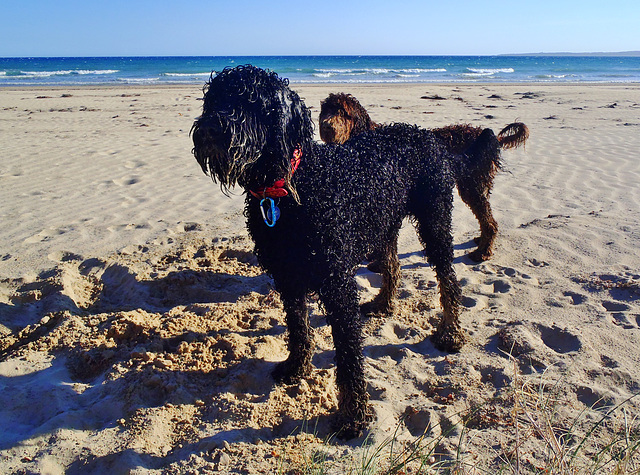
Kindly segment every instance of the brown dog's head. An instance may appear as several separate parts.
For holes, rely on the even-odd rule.
[[[341,144],[345,142],[350,138],[365,131],[374,129],[377,125],[370,117],[365,108],[360,104],[356,98],[349,94],[341,93],[336,94],[332,93],[326,99],[321,102],[321,109],[319,118],[320,136],[325,143],[337,143]]]

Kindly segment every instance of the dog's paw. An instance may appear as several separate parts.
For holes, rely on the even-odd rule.
[[[366,403],[360,410],[355,411],[355,415],[346,414],[342,411],[339,411],[336,415],[331,425],[333,431],[337,437],[345,441],[361,437],[364,435],[368,428],[374,417],[374,413],[371,407]]]
[[[469,253],[468,256],[472,261],[477,262],[483,262],[491,258],[493,254],[491,250],[479,248]]]
[[[454,352],[459,352],[466,342],[467,342],[468,338],[464,330],[456,324],[457,325],[451,325],[441,326],[437,328],[431,338],[435,347],[441,351],[453,353]]]
[[[302,364],[298,361],[292,361],[292,359],[288,359],[277,364],[271,374],[276,383],[281,384],[297,384],[302,379],[310,375],[311,369],[310,365],[306,365]]]
[[[370,262],[369,262],[367,266],[366,266],[369,271],[374,273],[381,274],[383,273],[383,267],[380,261],[379,260],[375,260]]]
[[[378,316],[387,317],[391,316],[393,313],[393,309],[391,305],[387,302],[382,302],[377,299],[375,299],[368,302],[361,304],[360,309],[361,313],[364,317],[369,318]]]

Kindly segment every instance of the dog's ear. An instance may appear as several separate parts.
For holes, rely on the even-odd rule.
[[[313,152],[311,151],[313,136],[313,123],[311,119],[311,113],[299,96],[293,90],[288,90],[288,94],[285,102],[284,123],[285,130],[283,136],[283,157],[285,161],[284,165],[286,174],[285,179],[288,188],[293,198],[299,203],[299,199],[293,178],[294,169],[292,165],[292,159],[296,150],[300,151],[303,162],[305,158]]]
[[[301,146],[305,147],[313,140],[313,123],[311,119],[311,115],[309,110],[295,91],[290,91],[288,101],[289,117],[287,121],[287,135],[295,148]]]
[[[353,102],[350,108],[350,116],[353,117],[354,124],[353,131],[353,135],[362,133],[366,131],[375,129],[377,125],[371,118],[366,109],[353,97]]]

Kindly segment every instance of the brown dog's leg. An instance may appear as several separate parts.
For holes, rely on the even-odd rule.
[[[468,205],[479,222],[481,234],[476,240],[478,248],[468,255],[473,261],[478,262],[488,260],[493,255],[493,246],[498,230],[498,224],[493,216],[488,196],[488,192],[483,192],[476,190],[473,186],[468,188],[463,183],[458,183],[459,194],[463,202]]]
[[[481,233],[477,249],[469,254],[470,259],[476,262],[481,262],[490,259],[493,254],[493,246],[498,230],[498,225],[492,214],[489,200],[483,196],[480,202],[480,205],[477,210],[474,206],[470,206],[480,224]]]

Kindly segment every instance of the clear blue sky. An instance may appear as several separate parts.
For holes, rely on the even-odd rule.
[[[314,1],[238,0],[0,0],[0,56],[231,55],[288,55],[417,54],[434,55],[523,53],[528,52],[604,52],[640,50],[640,0],[540,0],[536,1],[468,0],[320,0]]]

